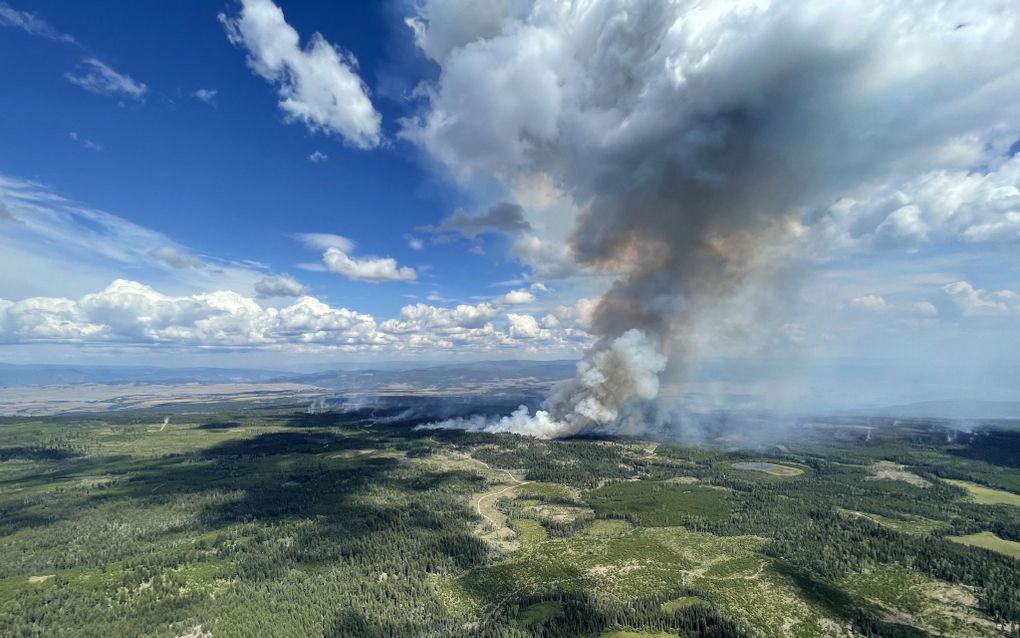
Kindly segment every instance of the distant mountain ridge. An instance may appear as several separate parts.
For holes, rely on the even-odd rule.
[[[390,384],[434,385],[443,386],[459,383],[489,383],[507,379],[532,378],[539,381],[558,381],[571,377],[576,369],[576,361],[541,361],[508,360],[456,363],[399,369],[334,370],[290,377],[288,381],[341,388],[348,388],[368,383],[373,385]]]
[[[111,366],[44,364],[14,364],[0,363],[0,387],[11,387],[45,385],[103,384],[156,383],[175,384],[225,382],[258,382],[279,379],[294,374],[281,371],[240,368],[213,368],[209,367],[167,368],[152,366]]]
[[[1020,401],[968,400],[936,400],[889,406],[867,410],[855,410],[854,414],[906,418],[939,418],[961,420],[996,419],[1020,419]]]
[[[0,363],[0,387],[90,384],[155,384],[283,382],[315,385],[337,389],[364,389],[406,385],[444,387],[463,384],[493,383],[503,380],[527,378],[542,382],[558,381],[573,376],[577,364],[573,361],[497,360],[459,363],[381,362],[374,364],[337,364],[335,369],[309,373],[300,373],[268,369],[196,367],[168,368],[153,366],[128,366],[37,364],[14,364]]]

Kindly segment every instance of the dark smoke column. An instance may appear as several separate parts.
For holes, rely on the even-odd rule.
[[[1020,135],[1019,6],[993,2],[944,2],[936,12],[928,2],[861,0],[840,3],[625,0],[484,3],[433,0],[409,21],[421,51],[440,66],[440,76],[427,90],[428,104],[422,116],[405,121],[402,136],[421,145],[458,175],[489,174],[509,185],[521,175],[546,175],[574,201],[575,228],[569,239],[574,260],[581,268],[616,276],[597,304],[591,330],[597,341],[580,362],[576,379],[547,400],[547,410],[532,417],[520,412],[485,427],[556,436],[614,422],[626,401],[655,399],[662,370],[677,369],[712,336],[756,341],[767,331],[776,290],[791,288],[799,274],[796,265],[838,249],[824,237],[823,214],[849,192],[900,183],[932,170],[971,170],[988,148],[1002,147]],[[854,229],[855,219],[839,221]]]

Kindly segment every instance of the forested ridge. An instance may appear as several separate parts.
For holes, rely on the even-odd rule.
[[[720,637],[765,635],[743,600],[750,582],[797,597],[787,622],[816,623],[844,636],[953,636],[953,627],[979,635],[1020,635],[1020,561],[1005,554],[954,542],[951,538],[988,530],[1004,541],[1020,541],[1020,506],[979,503],[947,478],[1014,493],[1020,481],[1000,450],[1016,449],[1017,435],[1007,429],[970,446],[893,431],[875,441],[813,441],[753,452],[599,439],[543,441],[515,436],[414,430],[410,424],[365,428],[355,417],[255,410],[181,415],[163,432],[148,414],[98,415],[84,418],[6,419],[0,425],[0,634],[7,636],[598,636],[626,628],[669,635]],[[510,490],[505,468],[529,482],[494,503],[516,532],[516,546],[491,544],[473,502],[487,490]],[[684,543],[718,548],[726,538],[736,553],[698,566]],[[974,595],[974,607],[946,607],[922,594],[936,584],[961,599]],[[884,584],[899,568],[918,575],[912,600]],[[739,469],[742,462],[776,464],[786,475]],[[572,561],[569,552],[595,552]],[[874,468],[895,468],[887,477]]]

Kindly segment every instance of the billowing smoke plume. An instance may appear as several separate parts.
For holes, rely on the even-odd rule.
[[[595,309],[591,330],[597,341],[579,365],[577,378],[547,400],[547,409],[531,417],[523,410],[501,420],[448,422],[442,426],[510,430],[555,437],[614,422],[627,402],[654,398],[669,356],[671,368],[719,334],[761,341],[777,291],[789,283],[799,255],[824,258],[837,249],[826,233],[839,224],[863,236],[882,220],[836,220],[837,201],[858,189],[899,184],[931,170],[994,170],[1020,132],[1020,45],[1017,4],[991,1],[861,0],[847,2],[603,0],[581,2],[432,0],[410,21],[420,49],[440,66],[440,78],[426,89],[429,107],[420,118],[405,122],[403,132],[459,175],[490,174],[510,185],[522,175],[545,175],[576,204],[576,222],[568,243],[578,266],[617,277]],[[907,209],[894,218],[905,227],[925,221]]]
[[[578,373],[574,379],[562,385],[554,395],[546,402],[550,409],[538,411],[532,416],[524,405],[510,415],[497,420],[488,419],[483,416],[449,419],[429,427],[523,433],[544,438],[560,436],[580,431],[593,424],[611,423],[617,419],[620,407],[629,399],[653,399],[658,395],[659,383],[658,375],[665,367],[666,357],[659,352],[659,347],[642,332],[634,328],[601,347],[592,349],[578,365]]]

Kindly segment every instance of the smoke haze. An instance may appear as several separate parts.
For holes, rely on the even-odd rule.
[[[631,1],[547,2],[468,2],[432,0],[410,21],[420,49],[440,66],[439,78],[425,89],[429,106],[419,118],[404,122],[403,136],[421,145],[458,176],[491,175],[507,184],[527,175],[546,175],[572,201],[569,256],[579,268],[614,279],[595,307],[590,330],[596,340],[578,366],[576,378],[555,391],[533,416],[525,408],[498,420],[461,419],[439,425],[560,436],[614,424],[629,431],[650,420],[619,419],[626,405],[656,399],[661,381],[681,381],[692,356],[723,352],[737,357],[771,349],[795,350],[799,344],[788,320],[797,311],[787,300],[812,263],[837,258],[848,250],[846,237],[878,244],[938,223],[907,207],[878,220],[843,204],[851,194],[907,182],[933,170],[994,170],[1011,159],[1006,150],[1019,133],[1020,44],[1016,8],[1002,2],[884,2],[865,0],[839,3]],[[659,379],[669,363],[670,379]]]

